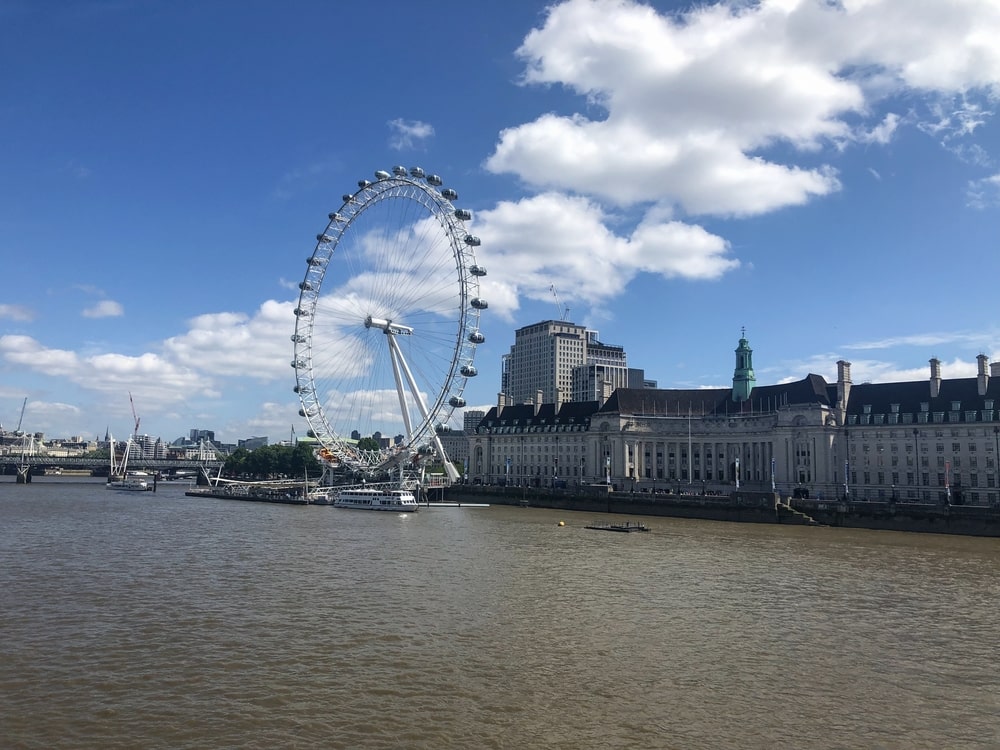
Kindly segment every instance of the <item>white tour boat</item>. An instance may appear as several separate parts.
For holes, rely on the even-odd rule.
[[[154,491],[155,483],[152,476],[145,471],[133,470],[128,469],[128,463],[131,451],[134,443],[131,437],[126,441],[126,446],[120,461],[116,460],[114,436],[109,436],[110,467],[107,485],[107,489],[122,491]]]
[[[151,491],[153,488],[149,481],[151,477],[148,473],[139,471],[128,471],[123,478],[111,479],[107,484],[108,489],[124,491]]]
[[[334,507],[382,511],[413,512],[418,510],[419,506],[413,493],[408,490],[396,489],[346,488],[337,492],[334,502]]]

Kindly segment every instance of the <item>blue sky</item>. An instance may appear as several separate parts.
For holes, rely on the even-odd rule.
[[[730,384],[737,341],[745,325],[759,384],[816,374],[835,380],[837,359],[850,360],[854,382],[926,379],[931,356],[942,360],[944,377],[974,376],[977,354],[1000,360],[998,221],[1000,217],[1000,6],[993,0],[772,0],[714,3],[616,1],[371,3],[133,0],[0,0],[0,250],[4,280],[0,298],[0,424],[11,430],[27,397],[23,427],[51,437],[129,432],[131,392],[145,432],[172,440],[193,428],[214,429],[220,440],[304,433],[290,362],[298,281],[328,214],[373,171],[401,164],[440,173],[472,212],[489,309],[466,398],[473,407],[495,404],[501,363],[517,327],[563,314],[627,349],[629,361],[667,389]]]

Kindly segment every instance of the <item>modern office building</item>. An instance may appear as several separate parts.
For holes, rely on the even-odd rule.
[[[269,438],[265,436],[266,437],[252,437],[244,439],[240,439],[236,442],[238,447],[247,450],[254,450],[258,448],[267,446]]]
[[[485,415],[485,412],[481,410],[469,409],[464,412],[463,417],[463,430],[465,434],[470,434],[474,432],[479,423]]]
[[[600,342],[598,332],[566,321],[547,320],[515,330],[515,341],[502,363],[501,390],[507,404],[535,403],[540,391],[542,403],[561,404],[568,401],[605,401],[615,389],[627,387],[642,388],[645,381],[644,371],[628,367],[627,356],[623,347]]]
[[[750,347],[744,335],[738,345],[731,389],[671,389],[617,388],[609,399],[560,404],[538,400],[529,404],[499,404],[487,412],[470,438],[469,481],[490,484],[509,482],[537,486],[609,482],[619,487],[642,490],[731,491],[734,487],[833,499],[842,497],[921,503],[1000,505],[997,462],[1000,455],[1000,362],[988,366],[987,356],[979,354],[977,377],[943,379],[939,360],[931,358],[929,381],[852,384],[849,362],[839,361],[836,384],[812,373],[797,382],[757,386]]]
[[[503,360],[501,389],[511,404],[533,403],[539,390],[544,403],[560,403],[571,400],[573,380],[572,373],[574,368],[586,363],[587,343],[587,328],[565,321],[547,320],[515,330],[515,342]]]

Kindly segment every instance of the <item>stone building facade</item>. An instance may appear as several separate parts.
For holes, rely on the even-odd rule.
[[[469,439],[469,482],[559,487],[608,482],[620,489],[640,491],[728,492],[739,486],[749,490],[775,490],[784,495],[804,494],[813,497],[989,505],[1000,504],[997,460],[1000,455],[1000,366],[979,355],[977,377],[943,380],[938,360],[932,358],[929,381],[852,385],[849,362],[839,362],[836,384],[814,373],[792,383],[757,386],[753,375],[752,352],[744,337],[738,347],[732,388],[683,390],[619,388],[605,401],[503,405],[488,410]]]

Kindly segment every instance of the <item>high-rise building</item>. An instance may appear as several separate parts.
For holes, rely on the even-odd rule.
[[[572,399],[572,369],[587,362],[587,328],[565,321],[547,320],[515,330],[515,342],[504,359],[502,371],[502,391],[510,402],[516,404],[534,402],[540,390],[542,403],[561,403]]]
[[[485,412],[481,410],[475,410],[469,409],[464,412],[463,425],[463,432],[467,434],[473,433],[485,414]]]
[[[501,391],[508,404],[534,403],[539,402],[559,404],[566,402],[605,401],[617,388],[642,387],[645,380],[643,371],[628,367],[627,356],[623,347],[601,342],[597,331],[565,321],[548,320],[515,330],[515,342],[502,362]]]
[[[643,370],[628,367],[626,354],[623,347],[604,343],[599,340],[599,332],[588,329],[587,337],[586,362],[574,368],[572,375],[572,401],[605,401],[618,388],[642,388],[645,380]]]

